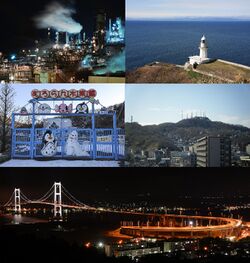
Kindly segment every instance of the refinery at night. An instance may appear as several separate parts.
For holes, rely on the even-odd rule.
[[[91,18],[91,27],[86,30],[87,25],[82,25],[74,20],[73,15],[76,11],[57,3],[51,3],[42,14],[34,19],[35,30],[39,31],[39,37],[30,40],[28,47],[23,46],[13,52],[2,51],[0,46],[0,81],[15,83],[84,83],[125,82],[124,78],[125,74],[125,39],[124,41],[125,25],[124,18],[117,16],[110,17],[106,11],[102,9],[95,10]]]

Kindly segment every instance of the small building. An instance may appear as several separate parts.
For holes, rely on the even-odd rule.
[[[250,167],[250,156],[241,156],[240,159],[240,165],[243,167]]]
[[[171,167],[195,167],[196,162],[195,155],[194,153],[187,151],[171,151],[170,156],[170,163]]]
[[[116,257],[129,257],[133,259],[147,255],[154,254],[158,254],[162,253],[162,251],[161,244],[155,240],[151,241],[147,240],[133,240],[132,238],[132,240],[125,242],[121,244],[117,244],[105,245],[105,254],[109,257],[115,256]]]

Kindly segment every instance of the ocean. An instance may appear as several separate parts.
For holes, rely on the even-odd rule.
[[[225,60],[250,66],[250,22],[241,21],[225,22],[215,22],[181,21],[177,22],[171,21],[127,21],[126,26],[126,66],[128,71],[154,61],[158,61],[183,65],[187,61],[189,56],[199,54],[198,45],[203,34],[206,36],[208,44],[208,56],[211,58],[219,58]]]

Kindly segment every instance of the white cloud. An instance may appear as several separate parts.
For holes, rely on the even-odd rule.
[[[240,0],[236,1],[232,0],[219,0],[221,1],[213,0],[208,1],[192,0],[177,0],[173,1],[165,0],[151,0],[147,1],[143,0],[137,0],[135,4],[133,0],[127,0],[127,17],[130,19],[141,18],[159,18],[157,19],[180,17],[215,17],[249,17],[250,13],[250,6],[248,0]]]

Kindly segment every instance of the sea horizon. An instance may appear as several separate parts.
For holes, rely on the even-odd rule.
[[[209,58],[226,60],[232,62],[245,65],[250,67],[250,21],[176,21],[142,21],[128,20],[126,26],[126,50],[127,58],[126,62],[127,70],[130,71],[141,66],[156,61],[164,62],[174,64],[184,65],[189,56],[198,55],[199,53],[198,47],[202,36],[206,35],[208,46],[208,56]]]

